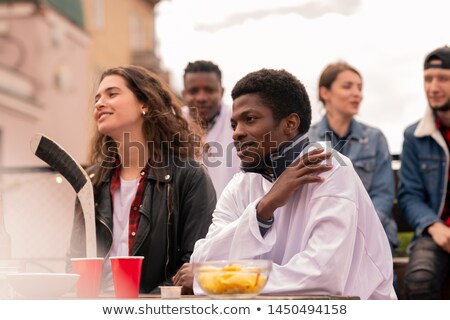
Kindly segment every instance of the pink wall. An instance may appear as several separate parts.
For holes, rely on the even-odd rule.
[[[91,112],[89,106],[89,94],[86,84],[88,71],[87,45],[89,40],[85,33],[56,12],[48,8],[43,13],[26,18],[12,18],[21,14],[11,9],[10,18],[2,22],[6,27],[7,36],[23,44],[25,55],[24,63],[17,69],[12,68],[12,62],[19,52],[10,45],[8,50],[0,55],[0,95],[9,95],[4,90],[16,92],[0,99],[0,125],[1,135],[0,166],[20,166],[45,165],[31,153],[29,143],[31,136],[38,132],[46,134],[57,141],[81,163],[85,163],[89,136],[89,117]],[[17,94],[31,95],[30,99],[17,98]],[[21,7],[26,8],[30,4],[16,4],[15,8]],[[61,81],[57,83],[58,76]]]
[[[17,4],[9,7],[8,19],[0,20],[0,167],[46,166],[47,165],[31,153],[30,146],[30,138],[36,133],[43,133],[56,140],[65,149],[73,155],[79,163],[85,164],[88,138],[89,96],[87,83],[88,65],[87,48],[89,40],[85,32],[72,24],[56,12],[49,10],[27,18],[16,18],[19,10],[32,6],[28,4]],[[61,258],[62,263],[58,264],[58,272],[64,272],[64,263],[63,258],[67,250],[73,216],[73,209],[75,193],[65,180],[58,182],[56,173],[28,173],[23,171],[16,173],[9,172],[0,176],[0,193],[3,197],[6,229],[11,235],[12,258]],[[7,41],[7,37],[14,39],[22,44],[26,55],[22,65],[17,68],[13,65],[18,56],[18,48]],[[5,6],[0,4],[0,18],[5,16]],[[55,81],[59,76],[60,82]]]

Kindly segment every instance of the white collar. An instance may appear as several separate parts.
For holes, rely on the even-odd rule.
[[[420,121],[414,133],[414,137],[420,138],[429,136],[433,138],[443,149],[446,155],[446,158],[449,159],[449,154],[447,144],[442,135],[441,132],[437,129],[435,121],[435,116],[433,112],[429,106],[428,106],[425,112],[424,116]]]
[[[416,137],[420,137],[431,136],[438,130],[436,127],[435,120],[435,116],[432,111],[431,107],[427,106],[424,117],[422,118],[418,124],[416,129],[414,132],[414,136]]]

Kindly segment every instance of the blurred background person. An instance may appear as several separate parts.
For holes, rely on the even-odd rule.
[[[149,293],[163,284],[170,284],[172,277],[182,264],[189,261],[195,242],[206,235],[216,203],[215,191],[205,167],[194,159],[201,151],[198,138],[182,115],[181,104],[158,77],[142,67],[126,66],[106,70],[101,76],[95,99],[93,115],[97,128],[92,147],[93,179],[96,214],[96,226],[98,255],[105,258],[103,273],[103,291],[114,290],[109,256],[144,256],[140,288],[140,293]],[[84,218],[77,203],[71,246],[70,257],[85,257]]]
[[[392,210],[395,194],[395,186],[394,177],[391,165],[391,157],[386,138],[380,130],[357,121],[354,117],[358,112],[363,97],[362,90],[363,85],[361,74],[352,66],[342,61],[327,65],[319,77],[319,100],[324,104],[325,114],[319,122],[311,126],[309,133],[310,141],[330,141],[333,148],[350,158],[357,173],[364,185],[373,203],[388,238],[392,252],[399,243],[397,236],[397,227],[392,214]]]
[[[405,272],[405,278],[406,298],[411,299],[441,299],[441,290],[444,282],[450,275],[450,211],[449,180],[450,110],[450,48],[446,45],[431,52],[426,56],[424,63],[424,89],[429,104],[422,119],[405,129],[401,160],[399,193],[398,197],[400,209],[408,222],[415,230],[416,238],[410,248],[409,260]]]
[[[231,112],[231,108],[225,105],[222,101],[224,90],[222,86],[222,75],[221,71],[217,65],[210,61],[198,60],[199,61],[189,62],[184,71],[184,88],[182,92],[183,98],[186,105],[183,109],[184,116],[193,120],[200,124],[205,133],[204,143],[206,143],[203,154],[203,161],[207,167],[215,188],[218,199],[223,190],[235,173],[239,172],[240,168],[240,161],[236,154],[232,138],[232,129],[230,124]]]

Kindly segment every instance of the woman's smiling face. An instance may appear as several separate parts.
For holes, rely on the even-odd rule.
[[[95,97],[95,101],[94,118],[97,124],[98,131],[103,134],[111,137],[115,140],[119,142],[125,133],[129,133],[133,136],[133,133],[142,133],[143,122],[142,111],[145,111],[144,105],[138,100],[134,94],[128,87],[125,81],[121,76],[115,75],[108,75],[101,82]]]

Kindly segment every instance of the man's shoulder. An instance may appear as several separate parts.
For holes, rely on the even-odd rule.
[[[330,141],[315,141],[311,143],[310,144],[308,148],[304,150],[304,153],[310,152],[315,149],[318,148],[323,148],[325,153],[326,152],[332,152],[332,154],[330,158],[330,160],[326,160],[327,162],[332,164],[334,169],[330,171],[334,171],[337,167],[353,167],[353,165],[350,159],[346,156],[331,147]]]
[[[227,202],[229,201],[246,202],[242,199],[248,199],[252,198],[252,195],[259,194],[262,196],[261,192],[264,178],[258,173],[246,172],[242,172],[235,173],[222,192],[221,196],[218,199]]]
[[[322,183],[316,183],[308,184],[307,187],[311,192],[309,194],[312,198],[318,197],[323,197],[344,198],[350,201],[356,202],[357,190],[361,188],[364,189],[350,159],[344,155],[333,149],[332,154],[329,160],[325,160],[327,163],[332,165],[331,170],[320,173],[319,176],[323,178]]]
[[[408,126],[404,131],[404,136],[407,137],[414,137],[414,133],[416,130],[420,121],[421,120],[419,120],[414,123]]]
[[[226,188],[234,191],[235,192],[240,193],[244,191],[242,190],[249,189],[247,188],[252,189],[253,186],[257,185],[261,185],[261,184],[264,179],[264,178],[261,174],[252,172],[247,172],[242,171],[235,173],[228,184]]]
[[[235,173],[232,178],[231,181],[232,181],[234,185],[241,186],[256,180],[260,180],[263,179],[262,175],[258,173],[250,172],[238,171],[240,172]]]

